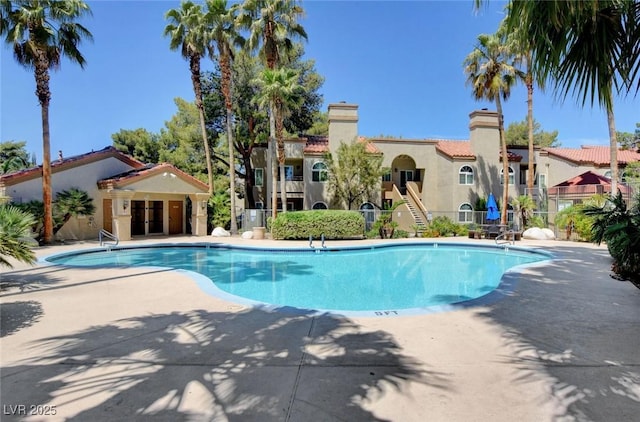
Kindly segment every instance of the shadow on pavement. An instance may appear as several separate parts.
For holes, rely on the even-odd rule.
[[[239,421],[324,420],[374,421],[379,419],[366,409],[366,403],[389,389],[401,390],[406,383],[420,383],[439,389],[450,388],[444,374],[425,370],[425,364],[403,355],[400,347],[389,334],[382,331],[363,332],[361,327],[347,319],[324,315],[318,316],[252,309],[239,313],[211,312],[200,310],[183,313],[178,312],[125,319],[66,336],[47,338],[29,345],[31,356],[40,356],[23,365],[3,368],[1,391],[4,403],[48,403],[70,412],[68,420],[168,420],[235,420]]]

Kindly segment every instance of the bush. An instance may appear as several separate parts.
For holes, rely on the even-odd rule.
[[[614,261],[612,268],[617,277],[624,280],[629,280],[640,288],[640,193],[636,196],[636,204],[629,210],[619,190],[617,195],[609,199],[604,206],[591,205],[585,206],[584,213],[594,219],[591,239],[596,243],[606,242],[609,251]]]
[[[320,238],[323,233],[326,239],[342,239],[347,238],[362,237],[365,226],[365,220],[361,213],[357,211],[329,210],[314,210],[310,211],[300,211],[281,213],[272,222],[271,232],[274,239],[308,239],[310,235],[316,238]]]
[[[572,232],[577,234],[582,240],[588,241],[592,241],[592,225],[594,220],[593,217],[588,216],[583,213],[584,206],[580,204],[576,204],[560,211],[556,216],[554,221],[558,230],[567,230],[568,225],[572,224]]]
[[[441,237],[451,236],[457,233],[457,224],[452,221],[449,217],[445,216],[439,216],[434,218],[430,226],[431,229],[438,232]]]
[[[407,231],[399,229],[395,229],[392,238],[394,239],[403,238],[407,238],[409,237],[409,233]]]

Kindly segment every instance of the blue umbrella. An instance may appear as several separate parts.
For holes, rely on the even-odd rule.
[[[492,193],[490,193],[488,198],[487,205],[487,220],[496,220],[500,219],[500,212],[498,209],[496,201]]]

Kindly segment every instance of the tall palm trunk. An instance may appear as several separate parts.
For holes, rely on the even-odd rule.
[[[527,89],[527,106],[528,112],[527,116],[528,122],[528,158],[527,193],[529,198],[533,198],[534,179],[535,175],[534,170],[534,145],[533,110],[533,79],[530,67],[530,53],[527,62],[527,70],[526,81],[525,81]]]
[[[611,196],[615,196],[617,194],[618,172],[618,166],[617,153],[618,147],[613,106],[613,98],[611,98],[611,104],[607,111],[608,124],[610,140],[610,163],[611,177]]]
[[[50,244],[53,240],[53,216],[51,174],[50,135],[49,120],[49,108],[51,95],[49,87],[49,61],[46,56],[44,51],[38,50],[35,66],[36,94],[39,100],[41,107],[43,146],[42,183],[44,211],[43,232],[43,244]]]
[[[507,221],[507,215],[509,176],[509,164],[506,140],[504,132],[504,120],[499,93],[495,95],[496,107],[498,115],[499,133],[501,144],[501,153],[503,165],[503,191],[501,209],[501,225],[506,225]]]
[[[235,188],[235,162],[233,129],[231,85],[231,71],[229,55],[225,53],[221,53],[220,62],[222,74],[222,89],[225,100],[226,112],[226,129],[228,142],[230,175],[230,211],[231,221],[230,230],[231,234],[237,234],[238,230],[236,213]]]
[[[200,58],[196,55],[191,55],[189,59],[190,63],[191,77],[195,94],[196,104],[199,113],[201,130],[205,153],[205,157],[207,165],[209,190],[208,192],[210,197],[213,195],[214,187],[212,163],[205,123],[204,106],[202,99],[202,92],[200,74]]]
[[[287,211],[286,175],[285,168],[285,148],[283,136],[284,130],[284,125],[281,105],[276,104],[276,129],[277,149],[277,153],[280,175],[280,185],[281,195],[282,213]]]
[[[276,150],[276,118],[274,114],[275,108],[273,101],[270,101],[269,112],[270,137],[269,146],[269,159],[271,163],[272,172],[271,193],[271,197],[272,217],[274,220],[277,216],[277,187],[278,169],[275,150]]]

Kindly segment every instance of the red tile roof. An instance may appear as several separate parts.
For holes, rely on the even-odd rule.
[[[606,193],[611,192],[611,179],[591,171],[584,172],[586,173],[581,174],[549,188],[549,194],[578,194],[582,193],[587,194],[594,194],[598,190],[602,193]],[[630,188],[622,183],[618,183],[618,187],[622,193],[626,194],[630,192]],[[594,186],[601,186],[601,189],[595,189]]]
[[[303,152],[306,154],[323,154],[329,152],[329,146],[328,137],[324,136],[314,136],[308,135],[304,137],[308,138],[307,139]]]
[[[322,136],[304,135],[304,139],[306,139],[306,143],[303,152],[306,154],[324,154],[329,152],[329,142],[328,137]],[[373,154],[379,154],[382,152],[375,145],[368,141],[368,139],[364,137],[358,137],[357,141],[365,144],[366,151]]]
[[[524,157],[511,151],[507,150],[508,160],[510,162],[521,162]],[[502,151],[499,152],[501,153],[499,153],[501,161],[502,161]]]
[[[101,189],[116,188],[120,188],[163,172],[175,173],[177,177],[188,183],[205,191],[208,191],[208,185],[192,176],[180,170],[171,164],[167,163],[163,163],[159,164],[151,164],[147,165],[142,168],[135,169],[104,179],[98,181],[98,187]]]
[[[475,154],[472,152],[470,142],[468,141],[437,140],[436,149],[449,157],[454,158],[475,158]]]
[[[62,159],[52,161],[51,166],[52,174],[111,157],[116,158],[134,168],[141,168],[146,165],[138,160],[118,150],[114,146],[109,146],[104,149]],[[42,166],[37,166],[0,176],[0,181],[7,185],[12,185],[42,176]]]
[[[610,166],[610,150],[608,146],[583,146],[579,149],[571,148],[544,148],[550,155],[579,164],[592,165],[596,167],[606,167]],[[619,149],[617,153],[618,164],[625,164],[636,161],[640,161],[640,153],[632,150],[621,150]]]

